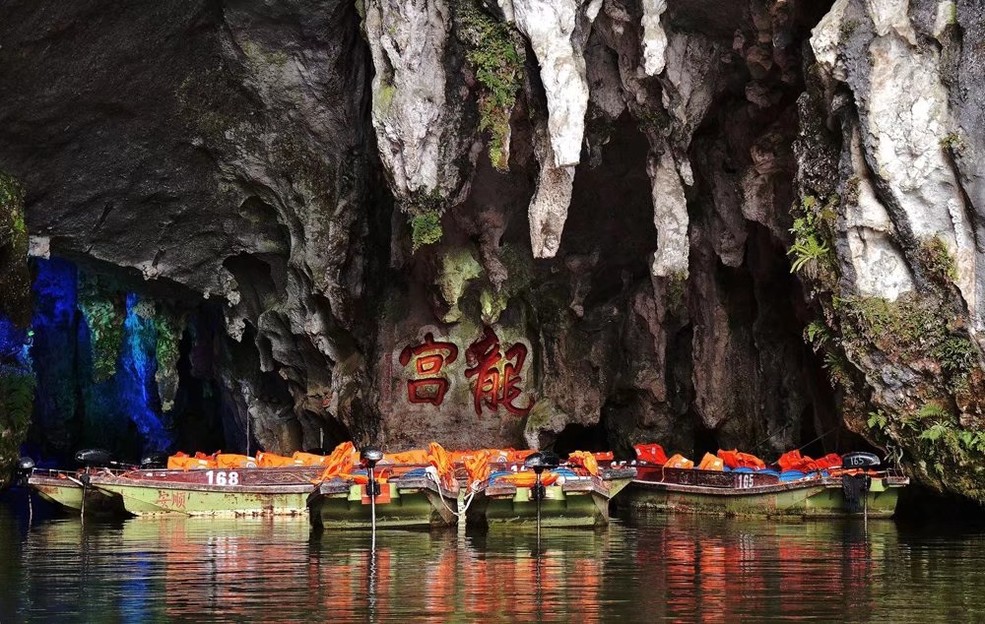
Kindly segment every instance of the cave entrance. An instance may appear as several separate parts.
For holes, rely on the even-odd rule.
[[[584,451],[597,452],[611,450],[609,446],[607,429],[603,422],[594,425],[568,424],[557,436],[553,444],[553,451],[563,458],[573,451]]]
[[[707,452],[715,456],[720,448],[718,434],[716,430],[697,424],[694,430],[693,439],[693,453],[692,457],[696,466]]]

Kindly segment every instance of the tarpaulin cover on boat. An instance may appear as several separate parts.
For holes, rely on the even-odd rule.
[[[649,444],[637,444],[633,446],[638,460],[660,465],[665,465],[669,459],[661,445],[656,443]]]

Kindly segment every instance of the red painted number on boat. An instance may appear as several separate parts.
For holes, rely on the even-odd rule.
[[[210,471],[207,472],[208,485],[238,485],[239,477],[238,472]]]
[[[742,489],[749,488],[753,487],[753,474],[739,474],[737,480],[737,488]]]

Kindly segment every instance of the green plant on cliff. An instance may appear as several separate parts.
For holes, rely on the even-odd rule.
[[[951,255],[947,244],[941,237],[937,235],[921,240],[917,252],[917,258],[929,276],[939,283],[953,283],[957,278],[957,269],[955,260]]]
[[[956,155],[962,154],[966,147],[964,140],[958,132],[950,132],[940,139],[939,144],[942,149]]]
[[[171,378],[176,389],[177,372],[176,368],[180,353],[179,345],[184,325],[184,319],[171,311],[159,306],[153,318],[156,338],[155,343],[155,358],[157,365],[155,380],[160,386],[167,378]],[[166,411],[170,408],[173,398],[173,396],[161,396],[162,408]]]
[[[114,294],[96,278],[88,277],[80,277],[78,293],[78,307],[86,322],[89,331],[93,368],[93,380],[99,383],[108,379],[116,372],[116,363],[121,349],[123,337],[123,314]]]
[[[417,251],[422,246],[433,244],[439,241],[443,234],[441,223],[441,217],[439,213],[435,211],[426,211],[422,213],[414,215],[410,217],[410,222],[412,230],[412,239],[413,251]]]
[[[519,51],[523,47],[516,33],[510,26],[495,19],[483,11],[478,0],[465,0],[454,4],[458,35],[468,48],[466,57],[483,89],[479,100],[480,130],[490,132],[489,156],[493,166],[502,171],[508,170],[508,157],[506,147],[510,131],[510,117],[516,102],[516,96],[522,85],[523,73],[523,59]]]
[[[0,366],[0,427],[0,467],[10,466],[19,455],[19,447],[26,435],[31,419],[35,389],[35,378],[31,370],[23,370],[22,367]],[[2,473],[0,471],[0,485],[2,485]]]
[[[831,240],[830,225],[834,218],[834,207],[838,205],[839,198],[834,194],[823,207],[814,196],[805,196],[801,202],[802,216],[796,218],[790,231],[794,236],[794,241],[788,253],[793,259],[790,271],[804,274],[808,278],[817,279],[830,272],[834,264],[830,246],[827,241]]]
[[[13,177],[0,171],[0,316],[6,316],[16,325],[22,328],[27,327],[30,322],[32,311],[30,275],[27,263],[28,245],[28,234],[24,218],[24,190]]]

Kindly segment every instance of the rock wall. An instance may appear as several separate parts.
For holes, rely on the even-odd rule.
[[[0,7],[0,63],[0,166],[22,179],[35,252],[69,260],[106,287],[81,291],[78,306],[91,335],[118,336],[127,293],[138,293],[154,326],[153,334],[155,413],[190,444],[201,412],[221,421],[228,447],[251,443],[282,452],[349,439],[400,449],[436,439],[450,446],[616,447],[651,439],[690,453],[735,445],[765,455],[806,444],[816,452],[876,444],[935,487],[980,499],[974,459],[985,450],[977,397],[981,383],[979,234],[981,125],[981,8],[971,1],[666,0],[432,0],[167,2],[115,10],[96,0],[45,9],[15,0]],[[89,344],[95,374],[116,379],[123,347],[102,338]],[[50,436],[67,416],[42,416]]]

